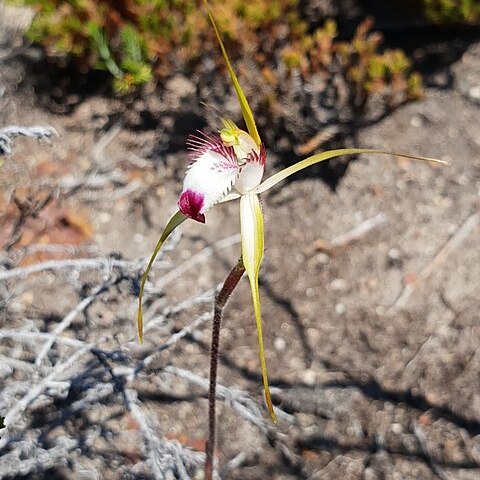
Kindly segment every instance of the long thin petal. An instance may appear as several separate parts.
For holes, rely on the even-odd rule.
[[[213,27],[222,52],[223,56],[238,98],[241,108],[243,117],[250,135],[259,146],[261,142],[252,112],[248,102],[234,71],[225,48],[215,21],[207,0],[204,0],[204,4]]]
[[[146,280],[154,262],[162,246],[171,233],[188,218],[179,211],[177,211],[168,222],[155,247],[141,280],[138,302],[137,324],[140,343],[143,343],[143,326],[142,303],[143,296]]]
[[[328,151],[316,154],[293,165],[273,175],[258,186],[253,192],[259,194],[265,192],[278,183],[293,174],[310,166],[332,158],[344,155],[367,154],[376,154],[394,156],[408,158],[422,161],[433,162],[448,165],[448,162],[432,158],[418,156],[409,154],[393,152],[389,152],[372,149],[352,148],[350,149],[340,149]]]
[[[274,411],[269,388],[265,356],[264,351],[261,311],[258,280],[260,265],[263,257],[264,245],[264,237],[263,216],[259,200],[257,195],[247,194],[241,197],[240,202],[241,235],[242,243],[242,257],[246,272],[248,276],[251,290],[258,336],[260,360],[266,401],[271,418],[276,423],[276,417]]]

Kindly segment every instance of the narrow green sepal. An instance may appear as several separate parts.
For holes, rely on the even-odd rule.
[[[140,343],[143,343],[143,325],[142,302],[145,285],[148,275],[159,252],[164,243],[173,231],[188,218],[178,210],[171,218],[164,229],[155,247],[141,280],[140,289],[138,299],[138,307],[137,320],[138,334]]]
[[[213,27],[223,56],[240,104],[242,113],[244,119],[249,133],[257,145],[261,145],[261,141],[256,125],[251,108],[234,71],[228,55],[222,40],[217,26],[215,20],[208,3],[207,0],[204,0],[204,4]]]
[[[418,156],[404,153],[381,151],[381,150],[357,148],[352,148],[348,149],[340,149],[322,152],[309,157],[290,166],[273,175],[258,186],[253,192],[259,194],[268,190],[281,181],[282,181],[293,174],[315,164],[343,155],[372,154],[376,154],[401,157],[411,159],[448,165],[448,162],[433,158]]]
[[[263,215],[258,196],[254,194],[246,194],[241,196],[240,203],[241,236],[242,242],[242,258],[249,281],[250,285],[257,329],[259,348],[259,352],[262,374],[266,404],[273,422],[278,423],[275,415],[270,393],[264,349],[261,311],[261,307],[259,293],[259,272],[264,250],[264,234]]]

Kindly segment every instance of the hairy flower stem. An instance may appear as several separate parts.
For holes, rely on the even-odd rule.
[[[216,392],[219,350],[220,340],[220,333],[223,310],[228,300],[239,282],[245,271],[242,259],[240,259],[237,264],[231,271],[227,277],[221,289],[217,294],[215,298],[210,357],[210,378],[208,399],[209,405],[209,435],[206,448],[205,475],[206,480],[213,480],[213,470],[216,428]]]

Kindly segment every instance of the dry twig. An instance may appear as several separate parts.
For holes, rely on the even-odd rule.
[[[14,139],[20,136],[37,139],[38,140],[50,140],[53,136],[58,136],[58,132],[52,126],[34,126],[30,127],[8,126],[9,127],[0,128],[0,155],[5,154],[9,155],[12,153],[13,143]]]
[[[422,282],[428,279],[430,275],[446,261],[454,252],[458,250],[461,245],[475,229],[480,222],[480,213],[476,212],[468,217],[465,221],[441,248],[434,257],[420,272],[416,277],[416,281],[406,284],[401,292],[394,302],[389,308],[386,313],[393,314],[405,307],[410,298]]]
[[[376,228],[388,222],[384,213],[378,213],[378,214],[361,222],[358,226],[347,232],[336,237],[329,242],[325,240],[320,239],[314,242],[314,247],[318,250],[324,251],[328,253],[332,253],[345,247],[359,240]]]

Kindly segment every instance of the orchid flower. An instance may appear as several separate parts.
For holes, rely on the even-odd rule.
[[[266,161],[266,149],[260,138],[251,109],[231,64],[212,13],[206,0],[203,1],[214,30],[241,108],[247,131],[240,129],[231,119],[223,119],[224,128],[216,134],[203,132],[190,136],[186,144],[190,152],[191,163],[186,172],[182,192],[178,201],[178,210],[170,219],[156,245],[141,281],[139,297],[138,318],[138,333],[141,342],[143,340],[142,299],[148,274],[159,251],[170,234],[188,218],[205,224],[205,214],[216,204],[240,198],[241,251],[243,264],[249,280],[258,336],[260,361],[266,402],[272,421],[276,421],[269,388],[263,341],[261,309],[259,291],[259,271],[264,251],[264,226],[262,208],[259,200],[259,196],[291,175],[310,166],[341,155],[375,154],[398,156],[430,162],[447,163],[440,160],[413,155],[358,148],[338,149],[315,154],[279,172],[262,182]]]

